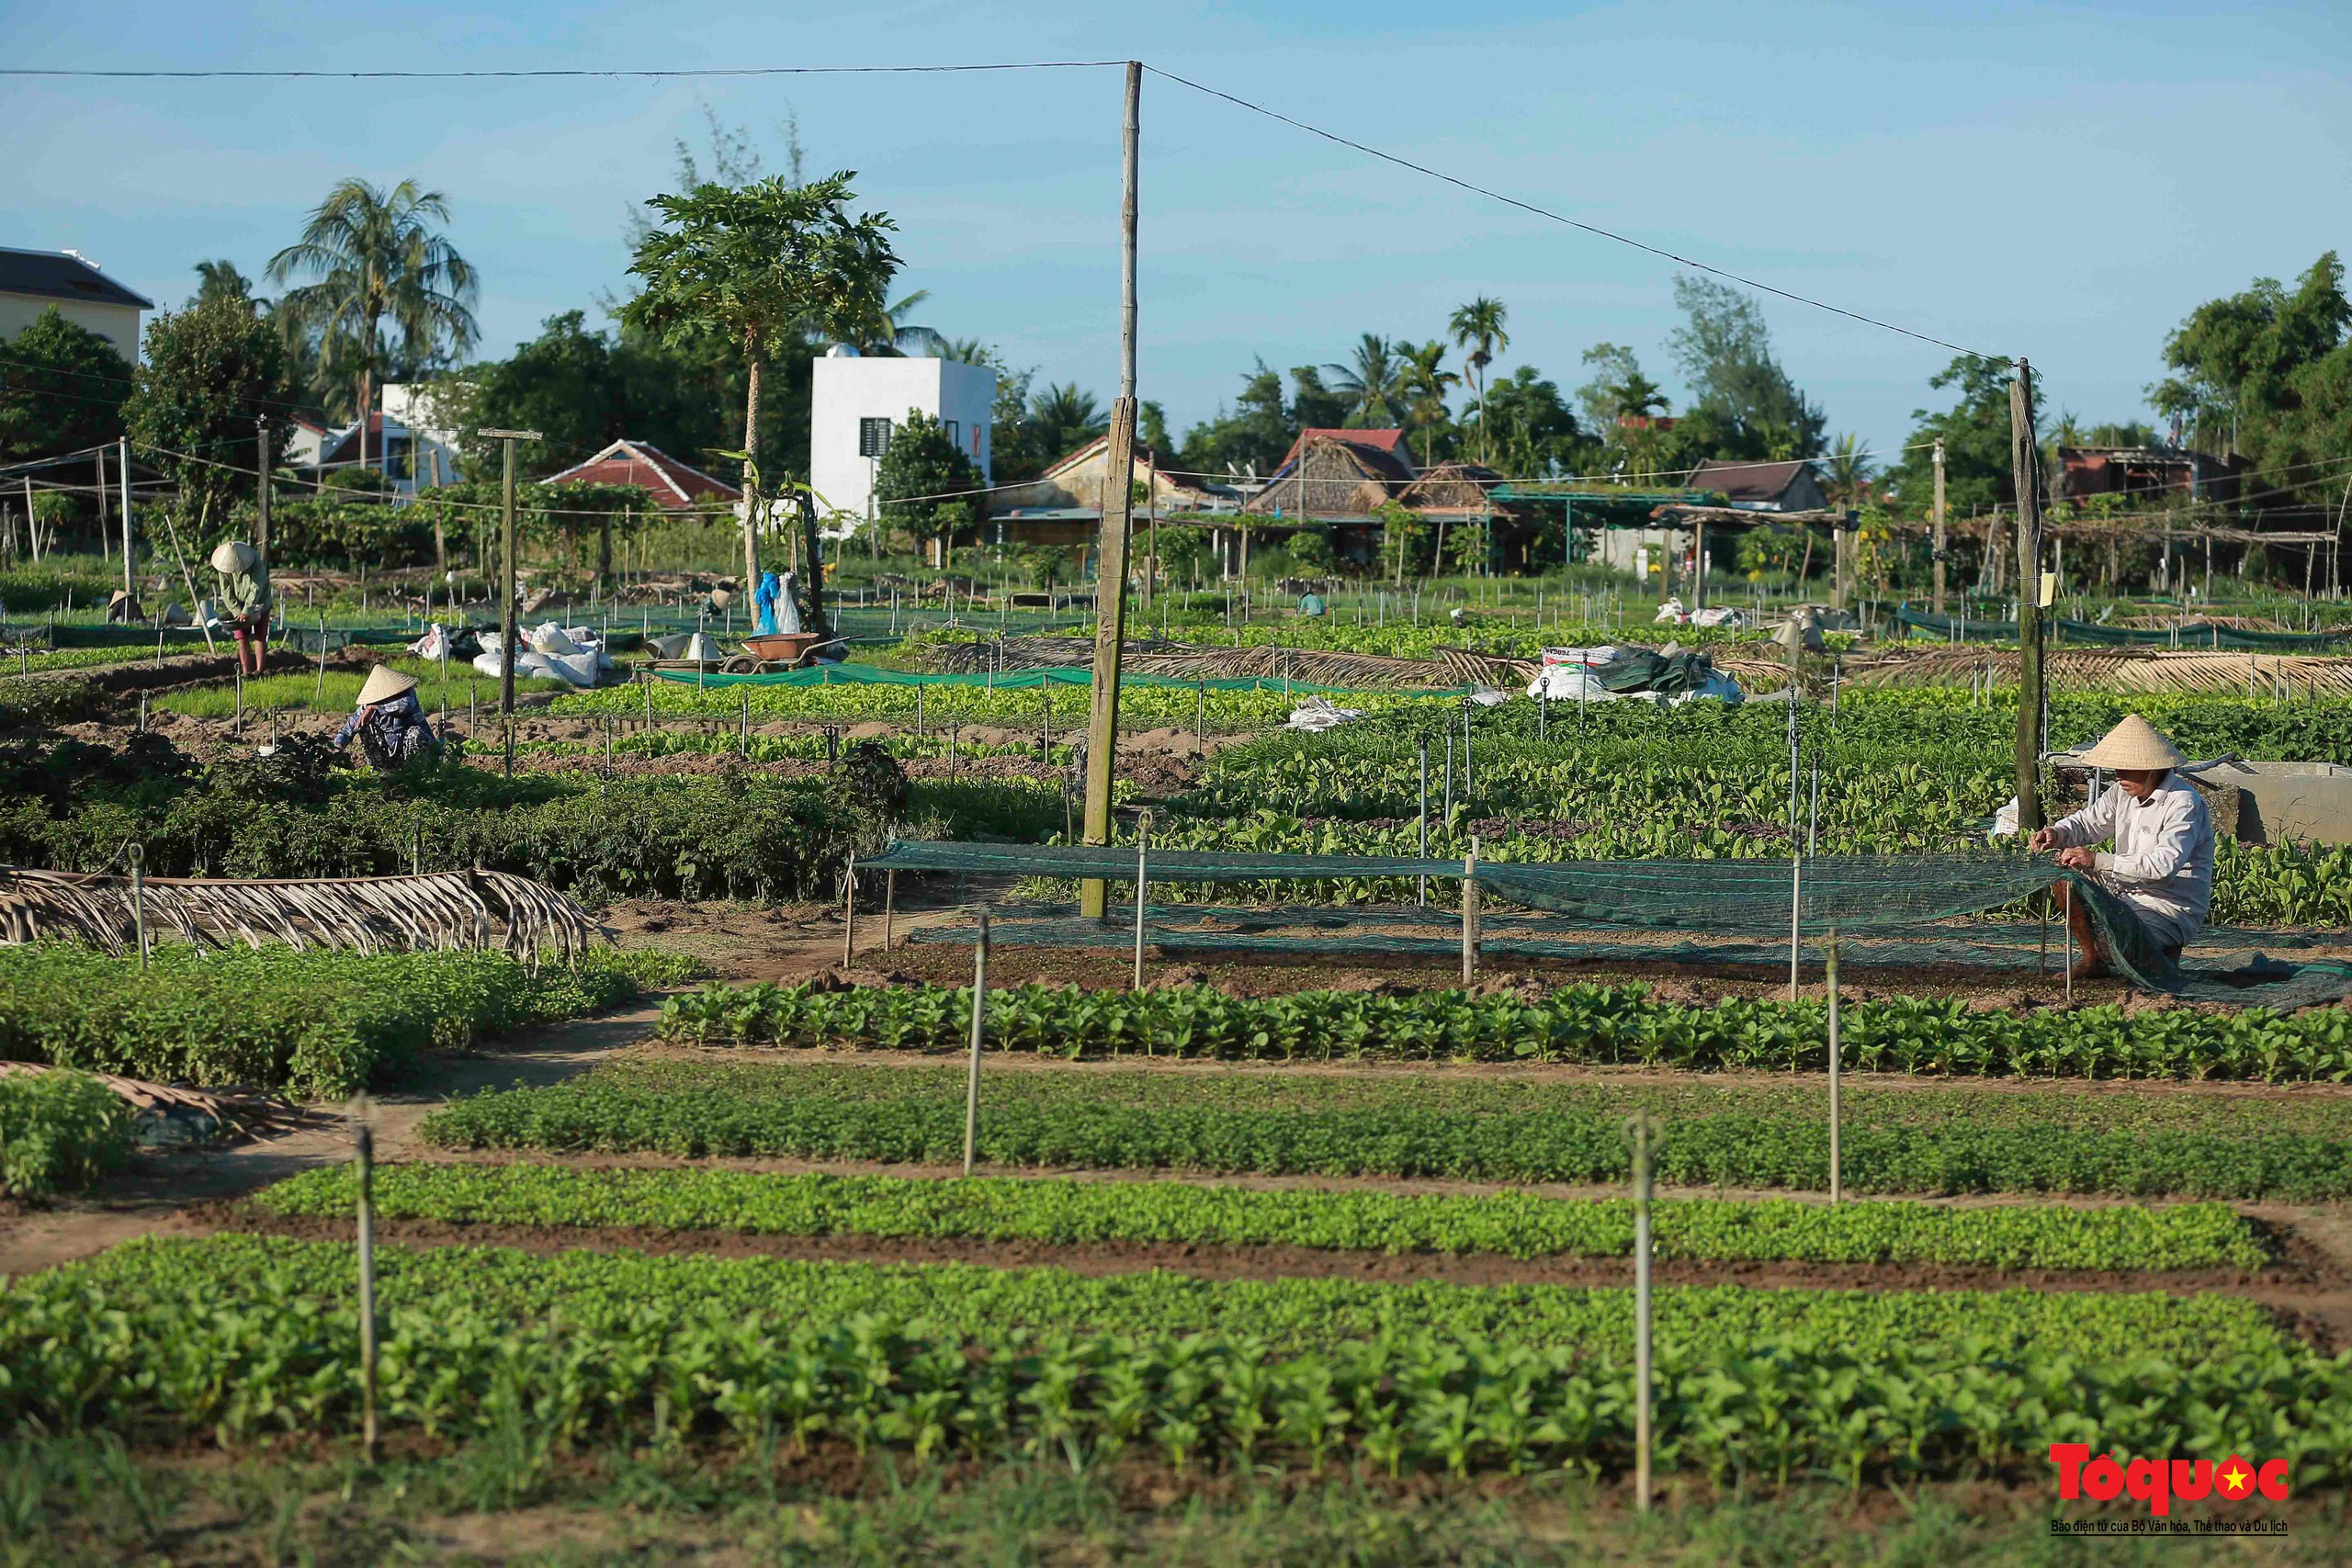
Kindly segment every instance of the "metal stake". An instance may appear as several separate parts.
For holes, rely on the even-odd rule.
[[[1133,966],[1133,989],[1139,991],[1144,988],[1143,975],[1146,921],[1146,898],[1148,839],[1152,818],[1148,807],[1138,813]]]
[[[1428,777],[1429,742],[1424,735],[1419,740],[1419,771],[1418,818],[1420,859],[1426,860],[1429,855],[1429,782]],[[1426,907],[1428,898],[1428,876],[1423,874],[1418,878],[1419,886],[1417,902],[1419,907]]]

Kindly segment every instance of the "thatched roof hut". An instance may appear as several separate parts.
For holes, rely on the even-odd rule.
[[[1418,512],[1458,515],[1479,515],[1495,509],[1488,493],[1502,481],[1502,476],[1481,465],[1466,462],[1444,462],[1425,469],[1399,495],[1400,502]]]
[[[1252,515],[1271,516],[1278,513],[1286,520],[1365,521],[1390,499],[1400,495],[1415,482],[1411,468],[1394,454],[1333,435],[1306,440],[1297,454],[1243,510]]]

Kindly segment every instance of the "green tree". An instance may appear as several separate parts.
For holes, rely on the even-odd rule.
[[[382,333],[387,322],[397,332],[400,361],[413,371],[470,348],[478,331],[470,308],[480,288],[474,269],[431,224],[449,221],[443,197],[406,179],[387,192],[356,177],[338,182],[310,217],[300,243],[277,253],[266,270],[273,283],[306,276],[313,280],[288,291],[278,307],[291,324],[319,336],[326,375],[347,374],[356,380],[360,465],[367,463],[367,424],[373,409],[374,386],[386,368],[390,349]]]
[[[1330,389],[1347,402],[1345,424],[1352,428],[1394,428],[1399,423],[1397,410],[1408,400],[1401,379],[1403,369],[1395,345],[1378,334],[1363,333],[1349,364],[1328,364],[1320,367],[1334,373]]]
[[[1827,496],[1834,504],[1843,507],[1858,507],[1866,497],[1876,465],[1864,449],[1860,435],[1850,433],[1841,434],[1820,463]]]
[[[662,194],[649,202],[663,221],[638,244],[630,272],[643,280],[643,291],[623,308],[624,321],[672,343],[705,335],[725,338],[740,354],[746,371],[743,458],[747,502],[743,523],[744,581],[758,581],[757,537],[763,515],[758,463],[762,367],[771,349],[811,334],[840,337],[876,312],[899,263],[888,240],[896,226],[885,213],[850,216],[853,173],[845,171],[801,186],[779,175],[739,189],[707,183],[683,195]]]
[[[250,461],[256,420],[284,392],[285,348],[279,335],[245,298],[225,291],[178,312],[164,311],[149,323],[144,339],[144,357],[122,412],[129,435],[173,479],[191,523],[207,516],[225,521],[232,494],[252,492],[253,483],[240,469]],[[282,418],[270,424],[273,468],[290,427]]]
[[[1048,467],[1081,448],[1108,430],[1109,415],[1093,394],[1074,383],[1050,384],[1032,399],[1027,420]]]
[[[122,429],[120,409],[131,388],[131,371],[109,341],[65,320],[55,307],[45,310],[0,352],[0,461],[13,461],[80,451],[114,439]]]
[[[2352,418],[2340,393],[2352,379],[2352,345],[2345,338],[2352,318],[2342,262],[2334,251],[2324,253],[2289,291],[2274,279],[2258,277],[2247,291],[2200,305],[2165,341],[2164,360],[2174,374],[2148,389],[2151,403],[2186,427],[2190,446],[2204,452],[2245,457],[2261,475],[2280,488],[2326,489],[2329,480],[2311,468],[2352,456]]]
[[[1826,426],[1826,413],[1797,388],[1772,354],[1768,328],[1756,300],[1714,278],[1683,276],[1677,279],[1674,293],[1686,320],[1669,337],[1669,347],[1693,394],[1685,415],[1708,431],[1710,450],[1692,455],[1740,459],[1810,457],[1820,454]]]
[[[1438,439],[1452,423],[1452,415],[1445,400],[1448,390],[1462,384],[1460,376],[1441,367],[1445,345],[1439,340],[1419,344],[1400,341],[1395,346],[1398,365],[1396,385],[1405,400],[1405,419],[1410,426],[1422,434],[1421,466],[1427,468],[1436,461]]]
[[[1912,514],[1924,514],[1932,489],[1932,445],[1939,436],[1945,443],[1948,504],[1958,513],[1998,505],[2012,495],[2009,392],[2012,367],[2008,360],[1960,355],[1929,380],[1931,389],[1958,389],[1958,401],[1947,411],[1914,410],[1914,424],[1900,461],[1886,472],[1886,486]]]
[[[1505,474],[1524,478],[1579,472],[1598,462],[1599,444],[1580,428],[1575,412],[1566,404],[1557,386],[1531,366],[1522,365],[1487,389],[1476,406],[1482,438],[1492,438]]]
[[[1251,469],[1270,473],[1295,438],[1295,431],[1286,409],[1281,376],[1259,359],[1229,412],[1221,407],[1215,418],[1196,423],[1185,435],[1181,462],[1184,470],[1214,479]]]
[[[1465,361],[1480,418],[1479,431],[1480,462],[1492,465],[1491,434],[1485,424],[1486,373],[1498,352],[1508,348],[1510,341],[1506,329],[1508,309],[1500,300],[1480,294],[1468,303],[1455,310],[1448,323],[1453,344],[1466,350]]]
[[[194,268],[199,278],[198,290],[190,304],[202,305],[225,300],[258,307],[252,291],[252,281],[244,276],[232,261],[220,259],[196,263]]]
[[[885,526],[901,526],[917,541],[948,537],[979,514],[973,502],[983,498],[968,494],[981,486],[979,472],[940,421],[911,408],[893,431],[876,467],[878,513]],[[944,565],[946,550],[941,549],[941,563]]]
[[[1294,439],[1299,431],[1309,428],[1328,429],[1343,427],[1348,417],[1349,399],[1341,390],[1327,386],[1321,378],[1321,367],[1313,365],[1292,367],[1294,389],[1290,409],[1291,435]]]

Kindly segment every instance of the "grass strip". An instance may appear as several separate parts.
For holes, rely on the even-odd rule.
[[[1758,1088],[1487,1080],[1441,1073],[1343,1077],[1252,1070],[1157,1072],[1092,1067],[994,1073],[983,1084],[978,1151],[990,1163],[1042,1168],[1441,1179],[1497,1182],[1618,1182],[1631,1176],[1622,1118],[1643,1108],[1664,1122],[1658,1179],[1676,1185],[1826,1190],[1829,1170],[1826,1095],[1818,1086]],[[2323,1201],[2352,1195],[2352,1100],[2333,1095],[2286,1100],[2152,1092],[2044,1093],[1956,1089],[1848,1090],[1841,1128],[1844,1185],[1855,1192],[1952,1195],[2012,1192]],[[964,1129],[962,1071],[818,1062],[656,1060],[613,1063],[560,1085],[485,1092],[435,1111],[421,1131],[445,1147],[942,1163],[960,1158]]]
[[[1315,1247],[1333,1250],[1622,1258],[1634,1250],[1634,1209],[1629,1200],[1558,1200],[1521,1192],[1465,1196],[1347,1191],[1272,1191],[1183,1184],[996,1179],[949,1181],[882,1176],[578,1168],[521,1164],[494,1166],[398,1165],[378,1170],[375,1202],[383,1217],[458,1223],[736,1230],[753,1234]],[[1792,1201],[1685,1200],[1658,1203],[1652,1221],[1658,1257],[1698,1260],[1947,1264],[2019,1269],[2149,1270],[2262,1266],[2267,1257],[2251,1227],[2228,1206],[1968,1209],[1900,1201],[1828,1207]],[[290,1215],[345,1215],[356,1212],[356,1177],[342,1166],[314,1169],[264,1190],[253,1201],[266,1211]]]
[[[1036,984],[990,992],[988,1042],[1001,1049],[1080,1057],[1142,1055],[1235,1060],[1464,1060],[1814,1072],[1826,1067],[1826,1004],[1730,998],[1705,1008],[1658,1000],[1640,986],[1571,985],[1539,1001],[1449,989],[1402,995],[1313,991],[1270,998],[1236,998],[1206,985],[1114,993]],[[2126,1012],[2120,1005],[2018,1015],[1971,1010],[1958,998],[1894,998],[1846,1007],[1841,1047],[1848,1070],[1934,1076],[2177,1079],[2334,1080],[2352,1079],[2352,1012],[2331,1007],[2288,1016],[2267,1010]],[[665,1002],[662,1031],[675,1041],[816,1046],[845,1043],[919,1050],[960,1050],[968,1031],[970,990],[927,985],[837,988],[767,984],[709,987]]]
[[[1053,1270],[895,1269],[577,1254],[541,1259],[484,1248],[419,1254],[381,1251],[380,1406],[390,1427],[563,1446],[600,1431],[643,1438],[697,1430],[793,1447],[822,1437],[929,1456],[1043,1450],[1081,1468],[1130,1449],[1180,1466],[1198,1461],[1311,1466],[1337,1459],[1403,1472],[1574,1466],[1597,1473],[1624,1463],[1632,1416],[1623,1292],[1552,1292],[1589,1333],[1538,1340],[1516,1312],[1492,1338],[1462,1327],[1525,1292],[1300,1281],[1170,1288],[1168,1276],[1091,1281]],[[1858,1485],[1866,1474],[1978,1473],[2043,1456],[2054,1431],[2128,1452],[2261,1450],[2290,1459],[2299,1488],[2336,1482],[2352,1428],[2352,1360],[2291,1346],[2242,1304],[2149,1297],[1868,1296],[1721,1290],[1661,1292],[1657,1421],[1661,1464],[1778,1482],[1819,1468]],[[202,1431],[225,1443],[277,1432],[345,1432],[356,1423],[358,1388],[349,1247],[235,1237],[139,1244],[11,1284],[0,1299],[0,1416],[13,1428]],[[1379,1292],[1435,1312],[1408,1328],[1350,1337],[1322,1307]],[[1223,1333],[1135,1310],[1155,1298],[1258,1311]],[[845,1307],[899,1289],[928,1294],[945,1311],[921,1319]],[[1148,1334],[1081,1327],[1108,1297]],[[1758,1316],[1811,1319],[1800,1333],[1754,1333]],[[1313,1325],[1307,1342],[1282,1347],[1267,1325]],[[1955,1305],[1994,1331],[1951,1335]],[[2052,1339],[2018,1338],[2018,1327],[2047,1325]],[[2086,1332],[2114,1348],[2085,1354]]]
[[[647,987],[678,984],[700,972],[699,964],[677,954],[595,949],[570,967],[548,964],[535,970],[499,952],[447,952],[372,954],[274,947],[210,951],[175,943],[158,948],[143,972],[135,957],[115,958],[68,943],[0,949],[0,1058],[39,1061],[150,1079],[209,1085],[270,1085],[315,1098],[347,1094],[400,1067],[422,1049],[460,1047],[482,1037],[600,1010],[634,998]]]

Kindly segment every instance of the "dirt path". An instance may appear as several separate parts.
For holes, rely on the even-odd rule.
[[[293,1130],[222,1148],[161,1152],[140,1156],[129,1169],[84,1196],[0,1218],[0,1275],[23,1273],[96,1254],[128,1240],[170,1229],[176,1213],[192,1205],[239,1197],[312,1166],[351,1158],[350,1131],[339,1111],[321,1109],[303,1113]],[[456,1096],[516,1083],[541,1085],[560,1081],[621,1052],[645,1036],[658,1014],[653,1006],[557,1024],[492,1051],[429,1056],[402,1088],[373,1098],[379,1158],[401,1160],[416,1153],[415,1127],[434,1107]]]

